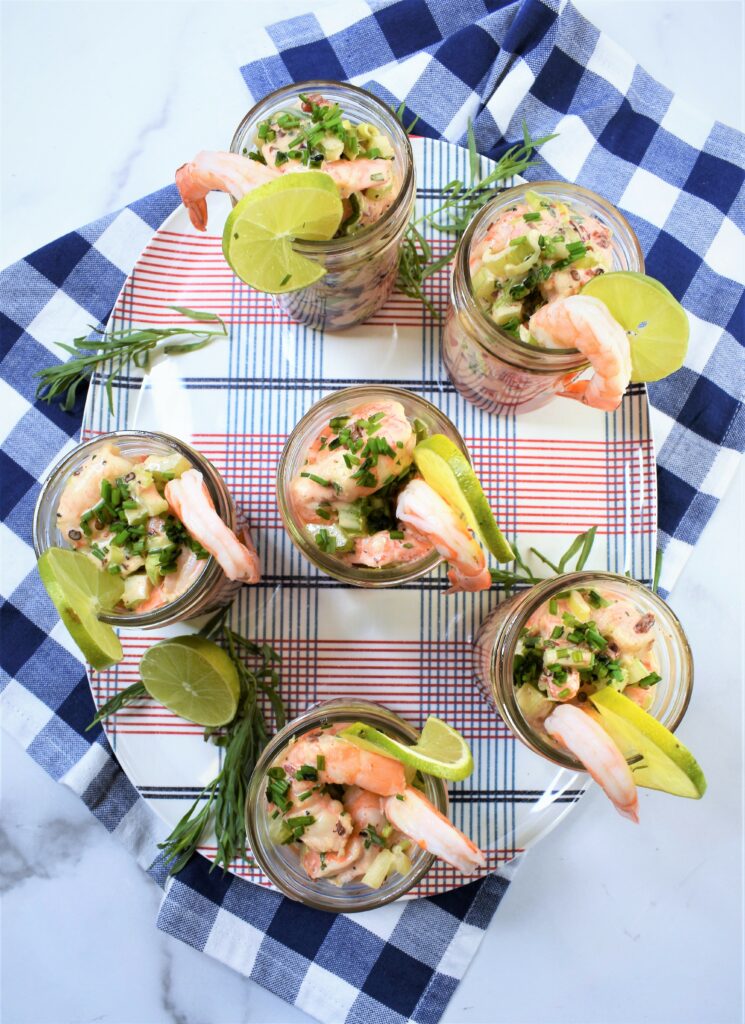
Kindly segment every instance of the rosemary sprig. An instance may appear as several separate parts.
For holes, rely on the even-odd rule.
[[[499,183],[522,173],[536,163],[530,158],[540,146],[556,136],[552,134],[533,139],[523,123],[523,142],[512,147],[502,156],[494,169],[482,179],[479,178],[479,156],[472,124],[469,118],[467,136],[470,181],[468,185],[458,179],[448,183],[441,191],[443,202],[432,211],[410,222],[402,245],[397,286],[404,294],[420,300],[433,315],[440,316],[423,290],[426,279],[449,263],[455,254],[460,236],[477,212],[492,198]],[[440,232],[453,233],[456,237],[446,252],[436,258],[418,226],[423,223]],[[446,220],[439,219],[446,214]]]
[[[142,682],[137,682],[119,692],[102,706],[90,723],[86,728],[86,732],[105,719],[119,711],[124,707],[139,699],[147,697],[148,694]]]
[[[584,567],[591,552],[598,527],[594,526],[575,537],[569,546],[556,564],[534,548],[529,549],[537,557],[557,575],[567,571],[568,564],[576,555],[576,563],[571,571],[579,571]],[[521,555],[517,543],[511,542],[517,566],[523,572],[514,572],[503,569],[494,569],[490,570],[493,581],[503,586],[506,590],[510,590],[517,585],[533,585],[547,578],[536,576],[529,568]]]
[[[150,368],[152,357],[157,354],[178,355],[197,350],[211,343],[215,338],[227,336],[227,328],[221,317],[215,313],[195,310],[179,306],[169,307],[196,322],[215,322],[220,324],[221,330],[196,329],[191,327],[162,328],[152,327],[111,331],[90,325],[91,331],[99,337],[83,336],[73,339],[72,345],[56,343],[74,357],[67,362],[44,368],[33,375],[40,378],[35,397],[50,403],[56,399],[62,399],[62,410],[69,411],[73,408],[79,386],[88,382],[95,371],[108,363],[109,371],[105,382],[109,411],[113,415],[113,381],[117,379],[130,361],[138,367],[146,370]],[[197,340],[187,342],[169,342],[170,338],[189,335]]]

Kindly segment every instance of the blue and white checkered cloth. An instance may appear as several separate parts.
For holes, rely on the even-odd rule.
[[[743,358],[745,244],[743,240],[743,135],[701,116],[658,83],[569,4],[553,0],[372,0],[347,0],[341,5],[272,26],[261,36],[262,51],[241,72],[255,99],[288,82],[312,78],[351,79],[397,106],[402,99],[421,133],[462,143],[470,116],[481,152],[495,158],[520,138],[524,120],[534,136],[557,132],[529,176],[572,180],[602,193],[628,216],[645,250],[647,266],[686,306],[693,330],[685,368],[649,389],[658,454],[660,543],[666,548],[663,584],[668,591],[734,473],[743,442]],[[156,846],[165,831],[124,775],[101,732],[84,733],[94,709],[80,661],[36,577],[30,534],[31,515],[44,473],[79,430],[80,407],[73,415],[35,401],[32,371],[58,357],[53,343],[84,332],[91,319],[105,323],[129,269],[152,231],[179,202],[171,186],[48,245],[3,272],[0,311],[2,338],[2,526],[2,709],[4,724],[51,775],[79,793],[91,810],[165,889],[158,927],[229,964],[322,1021],[435,1023],[441,1017],[507,887],[507,876],[493,877],[440,897],[390,906],[354,919],[313,911],[232,876],[222,878],[197,856],[174,882],[166,879]]]

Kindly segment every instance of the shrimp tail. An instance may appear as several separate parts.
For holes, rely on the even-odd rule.
[[[194,180],[193,169],[196,166],[192,163],[186,163],[176,170],[175,177],[175,182],[183,203],[187,210],[192,225],[199,231],[206,231],[208,216],[207,212],[206,191],[202,192]]]
[[[485,854],[458,829],[419,791],[408,786],[403,792],[385,800],[384,806],[386,817],[391,824],[410,838],[423,849],[446,861],[466,875],[474,874],[477,868],[486,866]]]

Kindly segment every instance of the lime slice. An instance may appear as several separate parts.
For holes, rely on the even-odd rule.
[[[432,716],[427,720],[416,745],[405,745],[371,726],[358,722],[341,731],[339,735],[365,749],[385,754],[398,760],[406,766],[416,769],[424,773],[451,781],[461,781],[473,772],[473,759],[469,746],[461,734],[442,720]]]
[[[38,568],[41,579],[65,626],[93,670],[101,670],[119,662],[123,656],[121,644],[113,628],[97,619],[99,611],[112,609],[123,596],[123,583],[118,577],[102,572],[81,552],[54,547],[46,550],[39,559]]]
[[[678,741],[674,735],[651,715],[610,686],[590,695],[590,699],[601,715],[601,723],[629,762],[637,785],[666,792],[678,796],[698,799],[705,793],[707,785],[703,771],[690,751]]]
[[[147,650],[140,661],[139,670],[142,681],[151,697],[177,715],[202,726],[215,727],[227,724],[235,717],[240,693],[240,684],[236,668],[227,653],[215,643],[198,636],[186,636],[159,642]]]
[[[415,463],[427,484],[455,509],[499,562],[511,561],[514,557],[512,549],[500,530],[478,479],[465,456],[448,437],[435,433],[419,443],[413,453]]]
[[[656,381],[673,373],[682,366],[688,348],[689,322],[684,309],[661,282],[635,272],[610,272],[593,278],[582,288],[582,294],[594,297],[602,301],[628,334],[631,352],[633,382],[645,382]]]
[[[222,246],[225,259],[239,278],[260,291],[277,294],[306,287],[324,276],[326,272],[321,264],[295,252],[292,246],[293,240],[326,241],[333,237],[341,222],[343,210],[338,188],[330,176],[319,170],[286,174],[252,190],[238,202],[226,220]]]

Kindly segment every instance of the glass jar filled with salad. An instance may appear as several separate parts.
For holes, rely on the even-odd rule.
[[[448,795],[444,779],[410,769],[399,760],[361,738],[367,726],[404,746],[417,743],[416,729],[385,707],[365,700],[336,699],[314,705],[274,736],[256,765],[249,784],[246,805],[246,827],[251,853],[267,877],[287,896],[318,909],[345,913],[369,910],[404,896],[422,879],[438,855],[468,875],[485,866],[484,854],[448,820]]]
[[[325,573],[352,586],[383,587],[401,584],[431,572],[445,558],[444,552],[452,552],[450,578],[454,589],[480,589],[474,583],[485,575],[487,587],[491,582],[481,549],[453,510],[420,476],[414,458],[415,446],[433,435],[442,435],[468,458],[466,445],[453,423],[428,401],[406,390],[385,385],[352,387],[326,396],[305,414],[287,440],[278,468],[277,491],[280,512],[291,540],[306,558]]]
[[[682,625],[665,602],[641,583],[614,573],[583,571],[550,578],[500,604],[483,623],[475,639],[475,673],[506,724],[532,751],[568,769],[590,771],[621,812],[636,820],[636,784],[677,794],[697,798],[706,789],[702,772],[689,752],[672,735],[682,720],[691,698],[694,662]]]
[[[329,241],[294,241],[295,252],[324,266],[326,274],[308,287],[276,295],[276,301],[294,320],[325,331],[340,331],[368,320],[384,303],[395,285],[400,245],[413,208],[415,196],[415,172],[409,137],[390,109],[372,94],[349,84],[331,81],[311,81],[287,86],[268,95],[249,112],[237,128],[230,150],[260,165],[260,175],[318,169],[332,176],[343,202],[343,216],[335,236]]]
[[[258,582],[260,575],[258,556],[246,529],[241,530],[226,484],[213,465],[196,450],[170,435],[141,431],[115,431],[98,436],[76,447],[55,465],[41,489],[34,514],[33,535],[37,558],[51,547],[70,548],[86,556],[100,572],[114,575],[124,583],[121,599],[113,610],[100,612],[99,619],[112,625],[145,628],[165,625],[200,615],[230,603],[243,582]]]
[[[643,254],[633,230],[619,211],[597,194],[578,186],[561,182],[541,182],[518,185],[499,194],[478,213],[464,233],[454,261],[449,306],[442,336],[442,357],[452,382],[463,397],[489,412],[507,414],[540,408],[588,368],[588,359],[579,349],[546,344],[546,329],[534,317],[538,311],[579,292],[593,278],[609,271],[644,272]]]

